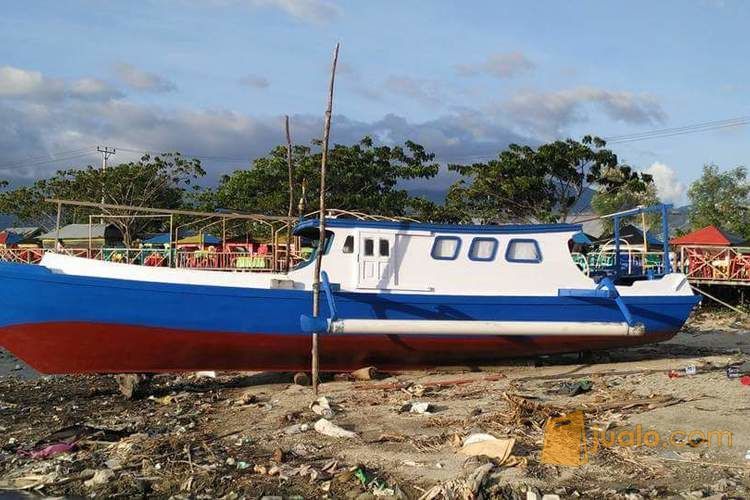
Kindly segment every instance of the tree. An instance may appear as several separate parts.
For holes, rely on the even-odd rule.
[[[591,205],[595,213],[601,216],[635,208],[639,206],[647,206],[660,203],[655,184],[650,175],[644,175],[637,179],[631,179],[621,184],[616,189],[601,189],[594,194]],[[661,214],[645,214],[648,228],[656,229],[660,227]],[[605,217],[602,221],[603,227],[607,233],[613,231],[613,219]],[[620,169],[611,170],[608,175],[620,176],[622,172]],[[641,217],[637,216],[636,225],[641,226]]]
[[[691,204],[689,219],[692,228],[697,229],[710,225],[714,225],[750,238],[750,213],[748,209],[750,205],[750,182],[748,182],[747,169],[741,166],[721,173],[717,165],[704,165],[702,176],[691,185],[687,193]]]
[[[329,152],[327,199],[327,207],[384,215],[399,216],[407,214],[415,201],[405,189],[400,189],[399,184],[402,180],[435,177],[439,167],[434,161],[434,155],[425,151],[421,145],[407,140],[403,146],[374,145],[372,138],[364,137],[359,143],[349,146],[336,144]],[[237,171],[221,179],[217,189],[200,197],[199,204],[205,207],[210,206],[267,214],[286,215],[288,202],[287,179],[286,146],[278,146],[267,155],[254,161],[251,169]],[[311,212],[317,209],[317,203],[310,203],[318,198],[319,187],[320,152],[314,152],[310,146],[297,145],[293,149],[295,199],[300,199],[300,187],[304,181],[308,187],[306,197],[308,201],[306,211]]]
[[[89,166],[83,169],[74,169],[59,171],[51,178],[38,180],[33,184],[0,193],[0,213],[12,214],[24,221],[42,221],[55,209],[52,205],[43,201],[48,198],[55,198],[99,202],[103,199],[108,204],[127,205],[139,207],[178,208],[183,205],[187,190],[191,188],[196,180],[205,175],[199,160],[185,159],[177,152],[153,157],[146,155],[136,162],[130,162],[108,167],[105,171]],[[147,228],[154,226],[154,220],[134,217],[111,218],[111,223],[120,228],[125,243],[129,245],[134,237]],[[92,209],[65,209],[64,223],[87,222]],[[104,210],[100,212],[114,216],[115,210]]]
[[[617,155],[605,148],[606,142],[596,137],[586,136],[579,142],[571,139],[552,142],[535,148],[513,144],[499,154],[496,160],[468,165],[450,165],[449,169],[458,172],[463,178],[450,188],[446,200],[446,210],[450,216],[457,217],[462,221],[479,220],[485,222],[551,222],[565,220],[585,188],[592,185],[613,191],[629,183],[650,182],[650,176],[633,171],[630,167],[618,165]]]

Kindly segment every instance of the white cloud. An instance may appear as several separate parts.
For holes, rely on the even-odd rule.
[[[462,76],[475,76],[481,74],[487,74],[494,77],[504,79],[511,78],[533,70],[536,66],[523,53],[517,51],[505,53],[495,53],[488,56],[486,60],[480,63],[458,64],[456,68],[457,73]]]
[[[643,171],[652,175],[660,198],[663,202],[679,204],[685,201],[685,195],[688,188],[684,182],[680,181],[674,169],[660,162],[655,162]]]
[[[258,89],[263,89],[269,87],[270,83],[268,79],[262,76],[251,74],[249,74],[239,79],[240,86],[241,85]]]
[[[208,182],[215,181],[220,174],[246,167],[250,160],[266,154],[273,147],[284,142],[281,116],[265,115],[249,115],[226,109],[169,108],[143,104],[121,97],[105,98],[107,87],[101,81],[91,78],[83,78],[66,87],[58,99],[48,99],[37,93],[11,97],[0,96],[0,178],[23,179],[45,176],[59,169],[82,166],[97,161],[96,155],[72,158],[59,162],[35,162],[14,166],[18,160],[31,157],[54,156],[54,152],[91,148],[99,143],[141,151],[180,151],[187,154],[227,158],[248,159],[233,162],[207,161]],[[431,120],[414,122],[392,113],[371,121],[364,121],[337,114],[333,118],[332,143],[351,144],[368,134],[386,143],[400,143],[409,139],[421,144],[441,160],[455,162],[470,161],[494,156],[511,142],[529,142],[485,113],[474,110],[464,110],[439,116]],[[307,144],[322,134],[322,115],[293,115],[291,119],[295,142]],[[441,174],[440,178],[430,182],[427,188],[445,188],[451,179]],[[127,161],[138,156],[119,151],[114,161]],[[80,98],[84,95],[96,94],[99,98]],[[12,170],[1,168],[14,162]],[[45,76],[40,74],[36,80],[45,81]]]
[[[433,80],[421,79],[404,76],[391,76],[384,81],[383,85],[383,89],[392,93],[404,96],[429,105],[439,104],[441,101],[441,94],[438,83]]]
[[[626,91],[616,91],[583,86],[558,91],[544,92],[528,90],[518,92],[508,100],[494,107],[495,112],[508,114],[514,122],[529,131],[547,137],[559,135],[564,128],[574,123],[587,121],[586,106],[593,106],[612,119],[630,124],[646,124],[661,123],[665,121],[666,115],[661,106],[654,96],[647,94],[638,94]]]
[[[260,6],[266,6],[278,9],[298,20],[308,22],[319,23],[326,22],[338,17],[340,14],[339,8],[332,2],[325,0],[249,0],[253,5]]]
[[[161,93],[175,91],[177,88],[175,84],[169,80],[155,73],[145,71],[130,64],[125,63],[115,64],[114,70],[117,75],[126,85],[135,90],[149,92]]]
[[[0,70],[0,98],[15,99],[30,99],[42,102],[70,98],[86,100],[98,100],[122,97],[122,93],[111,86],[105,81],[93,78],[84,78],[70,82],[57,78],[46,77],[41,72],[8,66],[2,66]]]

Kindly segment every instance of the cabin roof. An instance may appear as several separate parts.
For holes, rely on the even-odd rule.
[[[334,218],[326,218],[326,228],[354,228],[387,229],[422,231],[427,231],[439,233],[470,233],[493,234],[522,234],[568,232],[577,232],[581,230],[581,224],[538,224],[516,225],[472,225],[423,223],[410,221],[386,220],[369,220]],[[316,218],[301,220],[294,229],[295,234],[317,227],[320,221]]]

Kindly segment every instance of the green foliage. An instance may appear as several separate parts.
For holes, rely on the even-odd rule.
[[[486,222],[549,222],[565,220],[586,186],[597,185],[612,192],[629,183],[649,182],[651,177],[633,171],[628,166],[620,166],[616,155],[604,147],[607,143],[596,137],[586,136],[579,142],[571,139],[552,142],[535,148],[513,144],[499,154],[496,160],[468,165],[449,165],[450,169],[464,177],[452,186],[447,194],[445,212],[449,216],[465,222],[475,219]]]
[[[613,189],[602,188],[595,193],[591,205],[597,215],[605,215],[635,208],[639,206],[647,206],[660,203],[653,179],[646,174],[638,178],[631,178],[619,185]],[[660,226],[661,214],[646,214],[645,217],[648,228],[658,230]],[[602,224],[606,233],[613,231],[613,222],[611,218],[602,219]],[[642,221],[641,216],[637,215],[633,220],[621,222],[622,224],[633,223],[640,228]],[[622,170],[615,169],[606,174],[610,176],[621,176]]]
[[[375,214],[399,216],[407,214],[412,206],[419,201],[411,197],[406,190],[397,188],[401,180],[434,177],[438,171],[438,164],[433,162],[434,155],[426,152],[421,145],[408,141],[402,146],[375,146],[371,138],[365,137],[358,143],[350,146],[336,145],[329,151],[326,196],[327,207]],[[267,156],[255,160],[251,169],[237,171],[222,178],[217,189],[206,193],[198,200],[199,205],[206,207],[211,206],[256,213],[286,215],[288,205],[288,176],[285,146],[275,147]],[[318,207],[321,152],[313,151],[311,147],[298,145],[293,148],[294,182],[295,201],[301,198],[301,185],[306,185],[305,212],[314,212]]]
[[[128,205],[140,207],[175,208],[182,206],[187,190],[193,188],[196,180],[206,174],[198,160],[182,158],[178,152],[154,157],[146,155],[136,162],[125,163],[109,167],[105,171],[92,167],[59,171],[52,178],[38,180],[33,184],[0,193],[0,213],[12,214],[24,221],[50,222],[49,216],[56,208],[43,200],[50,198],[97,202],[103,201],[108,204]],[[154,224],[154,219],[130,218],[111,218],[111,223],[116,225],[123,233],[125,241],[129,243],[134,236]],[[87,223],[91,209],[77,209],[69,208],[64,211],[64,224],[76,222]],[[116,211],[103,211],[113,215]]]
[[[715,165],[704,165],[702,176],[690,186],[688,194],[691,204],[689,218],[692,229],[697,229],[710,225],[715,225],[750,239],[750,182],[748,182],[747,171],[746,167],[739,167],[723,172]]]

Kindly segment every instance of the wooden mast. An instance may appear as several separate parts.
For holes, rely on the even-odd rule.
[[[292,150],[292,146],[290,130],[289,116],[285,114],[285,130],[287,145],[288,188],[289,192],[288,213],[287,229],[286,236],[286,248],[285,273],[288,273],[290,268],[291,254],[291,246],[292,220],[294,204],[293,179]]]
[[[328,93],[328,99],[324,122],[320,177],[319,222],[319,238],[314,271],[313,296],[313,317],[318,317],[320,310],[320,278],[322,258],[325,248],[325,207],[326,173],[329,139],[332,111],[335,75],[340,45],[338,42],[334,49]],[[318,332],[314,332],[312,336],[312,379],[314,394],[318,394],[319,369]]]

